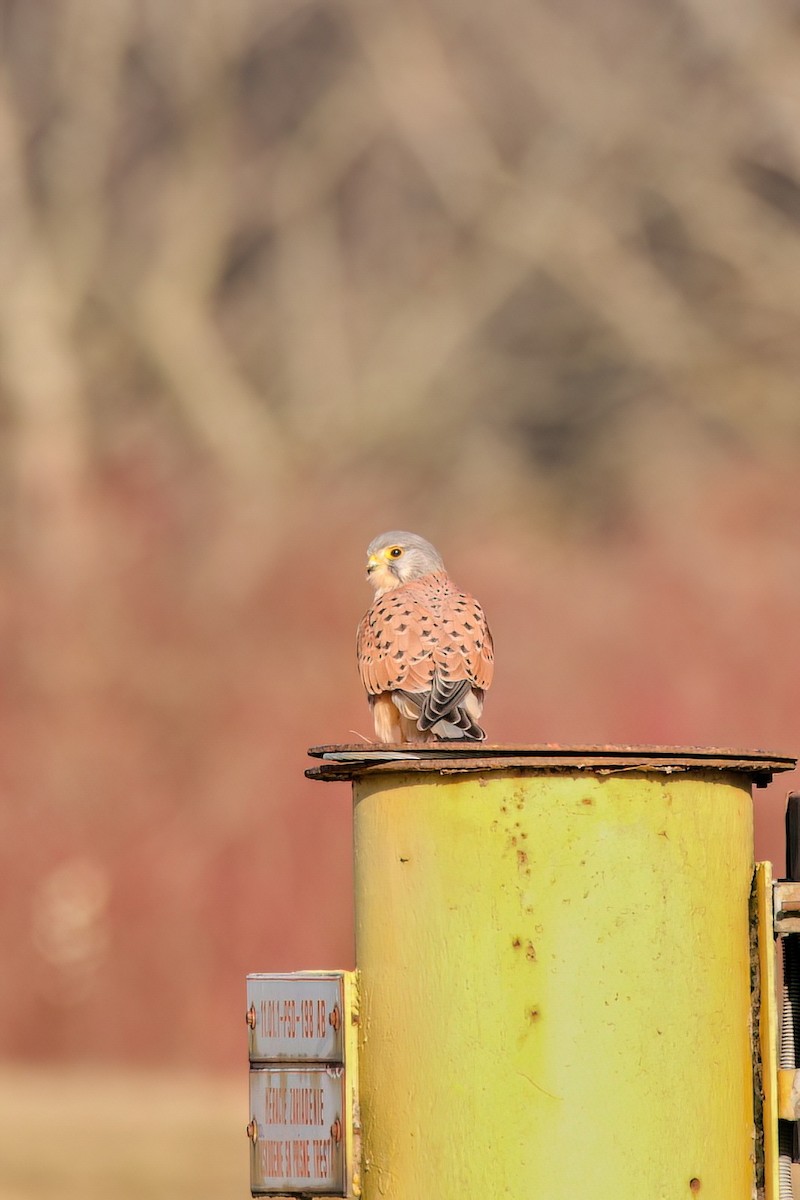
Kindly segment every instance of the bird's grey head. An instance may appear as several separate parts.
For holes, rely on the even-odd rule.
[[[406,531],[395,530],[381,534],[372,540],[367,550],[367,573],[370,581],[379,593],[412,581],[431,572],[444,570],[443,560],[436,548],[419,535]]]

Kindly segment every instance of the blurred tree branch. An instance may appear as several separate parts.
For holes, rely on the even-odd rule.
[[[430,437],[449,435],[451,478],[472,461],[474,438],[462,430],[476,412],[495,446],[495,483],[510,494],[540,469],[541,455],[526,456],[514,430],[575,421],[574,388],[599,419],[579,424],[587,461],[601,455],[605,400],[592,394],[612,355],[615,373],[691,415],[700,436],[710,422],[763,446],[797,428],[795,389],[800,282],[794,196],[798,145],[788,116],[798,47],[787,12],[745,0],[736,10],[670,3],[647,15],[631,0],[598,8],[578,0],[560,6],[504,0],[491,15],[474,0],[453,9],[434,0],[259,5],[256,0],[165,6],[154,0],[72,0],[37,8],[7,0],[0,8],[6,34],[0,119],[0,247],[2,378],[14,424],[13,470],[23,522],[50,520],[54,545],[66,545],[82,524],[80,490],[106,463],[113,470],[148,439],[218,478],[228,499],[278,514],[306,467],[320,455],[331,472],[392,441],[394,464],[414,466],[414,440],[405,434],[424,413]],[[560,290],[569,326],[584,330],[560,359],[551,351],[567,327],[551,329],[549,350],[537,335],[537,279]],[[626,406],[629,436],[649,449],[647,396]],[[504,348],[502,323],[528,331],[524,354]],[[753,393],[771,397],[754,417]]]

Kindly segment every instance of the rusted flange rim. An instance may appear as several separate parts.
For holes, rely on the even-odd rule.
[[[442,774],[504,770],[545,771],[577,770],[601,773],[612,773],[634,770],[667,773],[694,771],[732,772],[749,775],[756,786],[766,786],[775,773],[792,770],[796,765],[796,758],[760,750],[743,750],[697,747],[646,746],[562,746],[553,744],[531,745],[495,745],[471,742],[441,742],[437,743],[390,745],[329,745],[312,747],[307,753],[321,762],[305,772],[309,778],[323,780],[349,780],[371,774],[432,772]]]

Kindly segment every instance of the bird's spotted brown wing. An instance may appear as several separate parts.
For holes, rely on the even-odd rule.
[[[360,676],[367,692],[372,695],[400,689],[416,692],[428,690],[435,668],[432,656],[436,638],[436,624],[434,616],[415,592],[414,584],[408,584],[378,596],[360,623],[357,639],[357,651]]]
[[[444,572],[436,572],[386,593],[376,599],[359,626],[357,646],[360,675],[366,689],[372,695],[400,689],[413,693],[429,692],[435,675],[442,684],[455,685],[464,680],[484,691],[490,685],[493,671],[493,649],[491,635],[481,607],[474,598],[458,589]]]
[[[474,686],[485,691],[491,683],[494,666],[494,654],[491,634],[482,608],[472,596],[459,590],[446,575],[432,575],[418,581],[426,601],[435,616],[438,634],[434,657],[436,672],[441,678],[454,682],[467,679]]]

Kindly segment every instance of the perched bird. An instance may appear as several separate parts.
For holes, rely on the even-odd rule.
[[[358,670],[369,697],[376,735],[381,742],[416,742],[463,739],[484,740],[485,734],[477,722],[483,707],[484,693],[491,683],[493,672],[493,642],[484,614],[475,598],[459,590],[447,574],[441,555],[431,544],[417,534],[393,530],[375,537],[367,549],[367,576],[377,595],[360,624],[357,636]]]

